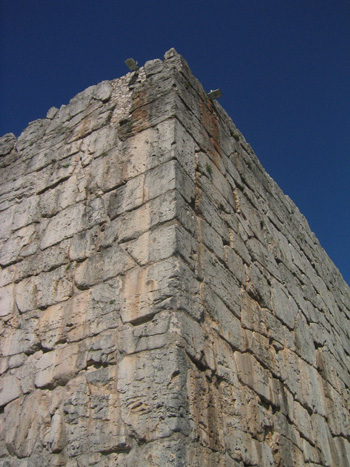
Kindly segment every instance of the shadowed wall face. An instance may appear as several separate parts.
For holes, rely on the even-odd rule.
[[[162,60],[149,61],[141,69],[116,80],[90,87],[59,109],[50,109],[45,119],[32,122],[19,138],[6,134],[0,141],[1,163],[0,214],[0,314],[1,318],[0,457],[10,467],[26,461],[31,465],[199,465],[346,465],[350,456],[350,337],[350,290],[310,230],[304,217],[264,171],[249,145],[217,102],[211,102],[183,59],[172,48]]]

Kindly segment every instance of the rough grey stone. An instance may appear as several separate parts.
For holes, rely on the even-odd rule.
[[[93,97],[98,100],[100,100],[103,102],[107,102],[110,98],[112,92],[112,88],[111,84],[107,81],[106,81],[99,83],[95,88],[93,93]]]
[[[258,466],[348,465],[350,456],[350,290],[320,245],[299,210],[266,173],[250,147],[218,102],[212,103],[183,58],[172,48],[162,60],[149,61],[135,73],[85,89],[60,109],[50,108],[46,119],[30,123],[17,140],[11,133],[1,138],[0,213],[0,466],[164,466]]]
[[[16,143],[16,138],[14,134],[13,133],[10,133],[6,134],[0,138],[0,156],[4,156],[11,152],[11,151],[14,147]]]

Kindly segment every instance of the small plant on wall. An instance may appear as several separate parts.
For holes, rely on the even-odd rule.
[[[212,167],[210,163],[207,163],[206,166],[206,170],[209,176],[211,177],[213,172],[213,171]]]
[[[240,138],[238,134],[232,131],[231,132],[231,136],[237,141],[239,141]]]

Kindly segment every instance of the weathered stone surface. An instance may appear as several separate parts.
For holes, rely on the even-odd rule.
[[[14,300],[14,288],[13,284],[8,285],[8,286],[0,288],[0,316],[6,316],[14,312],[15,301]]]
[[[178,261],[174,258],[171,259],[163,261],[144,268],[137,267],[127,272],[125,276],[123,302],[121,313],[121,318],[124,323],[130,322],[135,324],[151,318],[158,311],[165,307],[176,308],[177,291],[181,286]]]
[[[81,289],[86,289],[100,282],[119,275],[126,272],[135,264],[132,258],[120,247],[116,246],[105,249],[88,259],[77,268],[74,275],[74,278],[76,286]]]
[[[0,155],[3,156],[7,155],[14,147],[16,143],[16,138],[14,134],[13,133],[9,133],[4,135],[1,139],[0,146]]]
[[[36,233],[35,226],[36,225],[32,224],[21,228],[13,233],[13,234],[3,245],[0,249],[0,265],[4,267],[9,265],[19,260],[22,249],[25,249],[32,242],[36,240]]]
[[[2,382],[0,396],[0,406],[2,407],[7,404],[13,400],[18,398],[21,394],[20,383],[18,379],[15,376],[10,375],[2,377]]]
[[[59,109],[51,108],[44,119],[30,123],[17,140],[11,133],[0,138],[0,465],[7,466],[207,466],[345,466],[350,464],[350,290],[318,242],[301,213],[266,173],[247,142],[219,104],[210,100],[182,57],[172,48],[163,60],[151,60],[138,70],[121,78],[89,87]]]
[[[188,433],[188,422],[184,416],[186,402],[185,395],[180,389],[185,382],[184,375],[177,375],[179,364],[184,361],[180,351],[175,348],[151,351],[145,358],[142,354],[136,354],[124,357],[120,364],[118,388],[120,395],[123,420],[135,433],[138,438],[149,441],[153,439],[170,437],[173,432]],[[151,374],[152,386],[148,385],[144,378],[148,379]],[[164,378],[165,374],[169,376]]]

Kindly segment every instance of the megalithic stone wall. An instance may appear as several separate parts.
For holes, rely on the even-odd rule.
[[[183,59],[172,48],[162,60],[149,61],[139,71],[87,89],[58,110],[50,109],[45,119],[32,122],[17,139],[11,134],[1,138],[0,259],[1,375],[0,380],[0,466],[304,466],[348,466],[350,461],[350,290],[308,226],[305,219],[264,170],[249,145],[217,102],[211,102]]]

